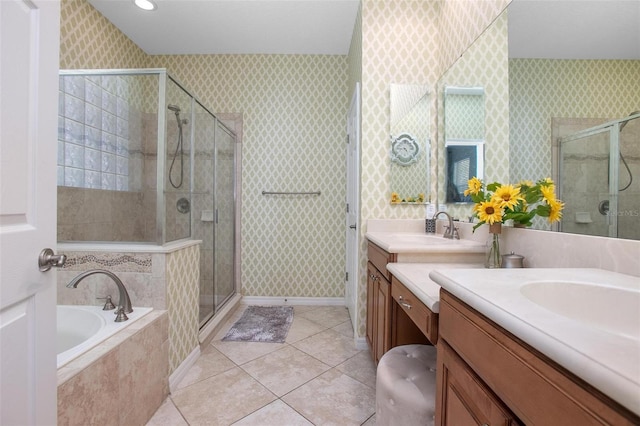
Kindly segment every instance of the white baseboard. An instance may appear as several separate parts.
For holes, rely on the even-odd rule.
[[[169,377],[169,390],[171,394],[176,390],[179,383],[186,375],[189,370],[197,360],[201,354],[200,347],[198,344],[194,349]]]
[[[304,305],[345,306],[345,301],[343,297],[338,298],[322,297],[267,297],[247,296],[243,296],[242,303],[244,304],[259,305]]]
[[[366,339],[366,337],[355,337],[354,340],[355,345],[357,350],[366,350],[368,349],[368,345]]]

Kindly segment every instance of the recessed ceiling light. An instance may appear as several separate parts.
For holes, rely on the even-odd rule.
[[[134,0],[135,5],[140,8],[147,11],[152,11],[157,9],[157,5],[151,0]]]

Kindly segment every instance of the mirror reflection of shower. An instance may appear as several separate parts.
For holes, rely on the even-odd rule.
[[[629,188],[631,185],[633,181],[633,176],[629,167],[625,159],[621,150],[620,151],[620,159],[622,160],[623,164],[627,171],[629,176],[629,180],[627,184],[623,188],[619,189],[619,193]],[[619,131],[621,135],[624,128],[631,120],[628,120],[623,122],[622,122],[619,127]],[[629,116],[630,117],[639,114],[640,114],[640,110],[632,112]]]
[[[175,150],[169,170],[169,181],[173,188],[177,189],[182,187],[184,174],[184,160],[183,137],[183,124],[188,124],[188,120],[180,118],[181,107],[173,104],[169,104],[167,108],[174,113],[177,121],[178,129],[178,133]],[[175,183],[173,177],[173,170],[179,153],[180,157],[180,171],[179,180]]]

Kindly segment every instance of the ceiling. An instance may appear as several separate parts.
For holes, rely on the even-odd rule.
[[[514,0],[509,7],[509,35],[509,57],[524,58],[577,59],[640,59],[640,0],[548,0],[544,1]]]
[[[93,6],[148,54],[314,54],[347,55],[349,48],[360,0],[155,0],[158,6],[157,10],[149,12],[138,9],[131,0],[88,0]],[[640,0],[514,0],[509,7],[509,41],[510,57],[533,58],[608,59],[640,59]]]
[[[137,8],[131,0],[87,0],[102,14],[148,54],[312,54],[347,55],[349,49],[360,0],[156,0],[157,10],[149,12]]]

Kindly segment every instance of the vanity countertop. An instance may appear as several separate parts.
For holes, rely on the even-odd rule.
[[[483,243],[471,240],[463,239],[449,239],[443,238],[442,234],[427,234],[423,232],[367,232],[365,235],[367,239],[390,253],[484,253],[485,249]]]
[[[432,270],[429,275],[436,283],[502,327],[640,416],[640,278],[599,269],[446,269]]]
[[[483,264],[463,263],[389,263],[386,268],[392,274],[404,285],[422,302],[434,313],[439,313],[440,290],[440,286],[430,279],[429,274],[432,270],[450,268],[483,268]]]

